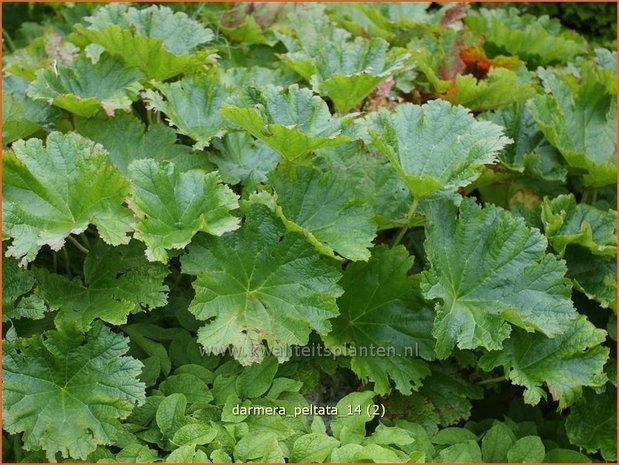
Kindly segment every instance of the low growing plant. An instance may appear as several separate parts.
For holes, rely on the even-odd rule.
[[[437,6],[417,3],[282,3],[56,4],[34,6],[3,42],[2,180],[3,462],[565,462],[616,461],[616,51],[591,47],[585,39],[546,16],[521,15],[515,8],[474,9],[465,4]],[[11,19],[29,11],[3,3]]]

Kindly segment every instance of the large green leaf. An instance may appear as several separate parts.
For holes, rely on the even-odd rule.
[[[435,95],[456,104],[462,105],[474,111],[492,110],[501,106],[519,102],[524,102],[536,94],[537,90],[533,82],[534,75],[523,69],[516,71],[499,65],[495,66],[481,53],[480,59],[488,69],[482,68],[477,75],[473,74],[462,74],[466,69],[459,53],[464,50],[478,50],[473,47],[469,48],[464,46],[470,39],[456,35],[455,31],[447,30],[442,31],[438,39],[431,40],[425,39],[420,46],[412,50],[413,61],[424,75]]]
[[[481,386],[474,385],[462,376],[454,366],[442,366],[436,363],[431,365],[431,375],[425,378],[420,389],[406,396],[393,392],[390,397],[390,409],[392,413],[396,413],[400,417],[423,426],[428,433],[434,435],[439,431],[439,426],[450,426],[469,418],[473,405],[471,400],[478,400],[483,398],[483,390]]]
[[[274,22],[282,9],[281,5],[275,5],[267,3],[261,3],[252,8],[245,10],[241,8],[232,8],[226,11],[226,13],[220,20],[218,25],[219,29],[230,41],[247,45],[254,45],[261,44],[273,46],[278,42],[272,30],[266,27],[268,24]]]
[[[93,15],[86,18],[87,22],[91,24],[93,28],[101,29],[111,25],[116,25],[126,28],[133,28],[140,34],[146,37],[162,39],[168,51],[178,55],[187,55],[192,53],[199,45],[210,42],[214,36],[212,32],[182,12],[175,12],[167,6],[155,5],[141,9],[133,7],[128,4],[119,3],[106,5],[98,9]]]
[[[294,13],[287,16],[288,27],[279,29],[275,33],[277,37],[285,46],[289,52],[288,57],[292,53],[297,53],[305,59],[301,60],[291,60],[287,62],[296,72],[308,80],[314,70],[314,64],[311,59],[319,54],[325,42],[340,43],[349,39],[351,34],[338,27],[337,23],[331,20],[327,14],[325,4],[308,2],[296,6]]]
[[[554,146],[552,146],[544,136],[523,103],[519,103],[501,108],[491,113],[486,113],[481,117],[504,127],[506,135],[515,141],[498,154],[500,161],[511,170],[546,181],[565,181],[567,174],[567,167],[561,155]]]
[[[523,102],[536,95],[536,89],[534,85],[522,78],[515,72],[506,68],[492,67],[485,79],[478,79],[471,75],[458,75],[453,82],[449,84],[444,92],[439,93],[440,98],[466,107],[474,111],[483,111],[514,103]]]
[[[429,11],[430,2],[387,2],[367,3],[347,2],[345,3],[335,3],[327,4],[328,10],[336,16],[337,22],[353,34],[364,37],[380,37],[392,43],[403,45],[416,34],[416,26],[422,23],[438,24],[444,9]]]
[[[20,268],[15,261],[2,256],[2,320],[5,321],[13,319],[26,318],[34,320],[43,318],[48,309],[40,296],[33,292],[36,284],[36,280],[34,274],[31,270]]]
[[[116,110],[130,110],[132,101],[136,99],[141,87],[139,81],[145,76],[138,68],[127,68],[119,59],[103,54],[97,63],[93,63],[90,59],[84,56],[78,57],[69,65],[59,65],[54,69],[44,69],[37,72],[37,78],[30,85],[28,89],[28,96],[37,100],[42,100],[82,117],[91,117],[101,110],[112,116]]]
[[[225,121],[219,112],[222,105],[230,100],[232,95],[232,88],[221,84],[215,74],[184,79],[168,84],[157,84],[156,88],[160,93],[147,89],[145,96],[148,105],[154,109],[166,114],[169,124],[177,127],[179,132],[190,137],[197,142],[193,148],[200,150],[209,145],[212,138],[221,138],[226,131]]]
[[[606,75],[610,78],[617,73],[617,52],[602,48],[596,48],[594,51],[596,59],[596,63],[603,69],[609,71]]]
[[[525,387],[524,398],[527,403],[535,405],[547,394],[541,386],[546,384],[554,400],[558,401],[560,409],[569,406],[581,397],[583,386],[600,387],[606,382],[606,376],[603,372],[603,367],[608,358],[609,349],[600,345],[605,339],[605,331],[598,329],[583,316],[579,316],[564,332],[551,339],[537,333],[527,333],[518,329],[506,343],[503,350],[486,353],[480,360],[480,367],[487,370],[500,366],[505,367],[509,379],[515,384]]]
[[[284,90],[271,86],[261,91],[251,87],[246,106],[223,105],[221,112],[224,117],[270,147],[287,160],[294,161],[320,148],[339,145],[349,140],[349,137],[341,134],[344,121],[349,118],[332,118],[326,103],[308,89],[303,89],[293,85]]]
[[[617,119],[616,114],[616,89],[608,87],[604,78],[604,73],[591,64],[587,64],[583,67],[580,81],[568,74],[562,75],[545,72],[541,74],[548,94],[538,96],[527,103],[527,108],[546,137],[561,153],[569,165],[585,171],[584,181],[587,186],[599,187],[616,182]]]
[[[567,246],[571,244],[579,245],[588,249],[593,253],[599,255],[615,255],[617,250],[617,216],[616,211],[612,210],[603,211],[585,203],[577,203],[575,197],[571,194],[559,196],[553,199],[545,199],[542,205],[541,218],[545,229],[545,233],[556,252],[560,254],[564,253]]]
[[[118,4],[104,6],[86,20],[91,24],[88,28],[76,23],[75,29],[88,41],[101,45],[111,54],[120,57],[130,66],[136,66],[143,70],[148,77],[162,81],[182,73],[193,71],[213,61],[206,50],[196,51],[197,47],[210,41],[213,37],[212,32],[190,18],[184,12],[173,12],[169,7],[154,5],[148,8],[139,10],[126,4]]]
[[[238,208],[238,198],[231,189],[222,184],[217,172],[207,173],[201,170],[192,170],[181,174],[173,163],[161,164],[151,159],[133,161],[129,168],[132,190],[129,204],[139,218],[136,228],[136,237],[144,242],[147,246],[146,254],[149,260],[167,262],[168,258],[167,249],[183,249],[198,231],[202,231],[217,235],[237,229],[239,225],[239,219],[231,215],[230,211]]]
[[[565,424],[565,428],[570,442],[591,452],[601,451],[602,457],[607,461],[615,461],[617,457],[617,418],[616,389],[607,384],[604,392],[598,393],[591,389],[586,389],[581,399],[571,408]]]
[[[331,99],[340,115],[350,111],[378,87],[378,85],[403,68],[408,55],[399,50],[388,50],[388,43],[378,38],[367,40],[357,37],[354,42],[338,44],[327,44],[321,49],[324,54],[318,55],[316,63],[316,73],[311,80],[314,88],[319,94]]]
[[[614,210],[602,210],[590,205],[576,202],[574,195],[560,195],[553,199],[544,199],[541,209],[541,219],[547,236],[555,251],[565,259],[568,267],[568,276],[573,280],[575,288],[579,290],[602,306],[616,309],[616,226],[617,216]]]
[[[69,64],[80,51],[78,47],[69,41],[67,36],[61,36],[54,27],[44,27],[39,29],[39,25],[30,22],[24,30],[23,40],[20,45],[26,45],[9,53],[3,54],[3,72],[8,74],[3,75],[3,84],[6,78],[17,77],[29,81],[35,80],[37,71],[59,64]],[[11,20],[5,17],[7,21]]]
[[[302,233],[320,252],[335,258],[335,253],[351,260],[367,260],[370,255],[369,249],[375,235],[376,227],[371,220],[373,215],[371,209],[364,205],[363,198],[357,196],[349,187],[350,179],[335,173],[324,173],[312,168],[300,167],[292,174],[282,171],[274,172],[270,179],[277,197],[276,211],[286,226],[288,230]]]
[[[8,255],[20,259],[22,266],[33,260],[43,245],[48,245],[55,251],[62,247],[67,236],[83,232],[91,223],[97,226],[100,235],[108,244],[117,245],[130,241],[127,235],[131,228],[131,212],[122,205],[129,190],[129,184],[109,162],[107,152],[99,145],[74,133],[63,134],[55,132],[48,136],[45,147],[40,139],[14,142],[12,151],[5,152],[2,157],[3,165],[3,239],[13,238],[13,242],[8,250]]]
[[[352,42],[326,41],[318,50],[318,55],[309,55],[297,52],[281,56],[285,63],[291,63],[291,67],[295,70],[294,62],[306,62],[305,67],[312,70],[312,74],[303,76],[310,80],[315,91],[321,95],[330,98],[334,103],[337,110],[340,114],[348,112],[363,100],[382,82],[403,68],[407,55],[400,50],[389,50],[389,44],[381,38],[366,39],[358,37]]]
[[[494,163],[498,152],[512,140],[503,136],[502,128],[490,122],[478,121],[462,106],[454,106],[445,101],[435,100],[421,106],[409,104],[398,105],[393,113],[382,110],[369,116],[370,133],[377,148],[387,156],[414,196],[423,197],[439,190],[455,190],[468,184],[476,179],[484,165]]]
[[[74,28],[90,42],[103,46],[110,55],[120,57],[127,65],[139,67],[150,79],[165,80],[180,74],[194,71],[212,63],[213,59],[205,52],[200,51],[189,55],[175,55],[166,50],[163,41],[157,38],[148,38],[129,30],[121,28],[115,25],[109,26],[99,30],[88,29],[78,24]]]
[[[183,272],[198,276],[193,285],[197,293],[189,309],[199,320],[208,320],[207,325],[199,330],[199,342],[211,351],[222,352],[232,345],[234,357],[244,364],[260,361],[264,356],[264,342],[281,361],[289,358],[290,346],[307,344],[311,329],[323,334],[330,330],[328,319],[337,315],[336,299],[343,291],[336,284],[340,277],[339,272],[313,249],[301,234],[291,233],[284,236],[284,227],[266,207],[256,205],[251,208],[242,228],[237,232],[219,237],[203,235],[197,236],[189,247],[189,253],[181,259]]]
[[[2,139],[4,144],[8,144],[18,139],[25,138],[35,133],[41,129],[40,125],[26,117],[26,107],[23,99],[11,92],[8,92],[3,89],[2,110]]]
[[[42,128],[48,126],[55,118],[60,111],[40,101],[35,101],[26,96],[26,92],[29,82],[15,76],[7,75],[2,78],[2,141],[5,146],[13,141],[33,135]]]
[[[567,247],[563,257],[566,261],[568,269],[568,275],[573,281],[575,288],[582,292],[589,298],[598,302],[602,307],[616,310],[617,306],[617,260],[616,255],[594,255],[587,249],[583,247],[575,245],[571,245]]]
[[[350,142],[341,146],[319,150],[317,164],[326,172],[345,173],[351,181],[346,183],[348,188],[355,191],[355,196],[363,198],[366,205],[371,206],[374,212],[373,220],[378,226],[379,230],[392,228],[405,225],[406,215],[410,207],[411,200],[410,193],[403,181],[382,154],[370,151],[359,142]]]
[[[178,55],[187,55],[193,53],[198,46],[210,42],[214,37],[213,32],[206,28],[183,12],[175,12],[166,6],[158,5],[153,5],[147,8],[139,9],[132,7],[128,8],[126,18],[135,28],[137,32],[147,37],[161,39],[169,51]]]
[[[428,206],[425,249],[432,268],[424,274],[422,288],[427,299],[438,299],[433,334],[437,340],[436,349],[438,357],[445,358],[450,354],[455,345],[462,349],[484,347],[489,350],[500,349],[511,330],[510,323],[530,331],[539,331],[551,337],[560,334],[568,328],[576,313],[570,298],[570,288],[565,277],[566,265],[554,256],[546,253],[547,242],[537,229],[528,229],[523,219],[513,217],[509,212],[493,206],[479,207],[472,198],[464,198],[459,211],[449,202],[435,202]]]
[[[82,331],[89,328],[93,320],[98,318],[115,325],[125,324],[129,314],[139,312],[142,308],[149,309],[160,307],[166,304],[168,287],[162,282],[169,272],[163,265],[150,263],[146,260],[143,247],[136,240],[127,245],[112,247],[100,242],[90,249],[83,266],[84,277],[70,279],[65,276],[51,273],[42,269],[36,271],[42,296],[52,309],[60,309],[56,319],[56,324],[63,327],[72,326]]]
[[[172,161],[181,169],[195,168],[207,165],[203,158],[196,154],[190,154],[190,147],[178,144],[175,131],[171,128],[159,123],[151,124],[147,127],[137,118],[129,114],[122,113],[112,118],[98,119],[76,119],[76,131],[82,135],[102,145],[109,153],[110,159],[123,175],[127,175],[129,166],[132,161],[147,158]]]
[[[209,154],[209,160],[217,166],[221,177],[226,183],[233,184],[241,183],[251,191],[259,184],[266,182],[268,173],[272,171],[281,159],[274,151],[260,142],[255,140],[248,134],[241,132],[227,134],[222,140],[213,140],[213,145],[218,152]]]
[[[573,59],[578,54],[584,52],[584,42],[577,34],[563,29],[558,19],[551,19],[545,15],[537,18],[531,15],[520,15],[517,8],[499,8],[487,9],[483,8],[472,12],[464,18],[465,24],[471,29],[484,35],[486,49],[494,55],[499,54],[507,54],[520,57],[525,60],[533,67],[553,63],[563,63]]]
[[[100,444],[112,444],[118,435],[121,426],[118,420],[128,417],[135,405],[144,402],[144,384],[138,381],[142,365],[139,361],[123,355],[128,351],[128,339],[109,330],[101,323],[97,323],[85,336],[78,333],[58,331],[51,331],[26,339],[12,339],[3,341],[3,428],[12,433],[23,433],[24,446],[28,450],[44,449],[48,460],[55,461],[59,452],[62,458],[84,459]]]
[[[418,358],[429,360],[434,359],[433,348],[434,343],[431,333],[433,313],[430,306],[425,303],[418,288],[408,273],[412,265],[412,260],[402,246],[392,249],[380,246],[373,249],[369,263],[352,263],[345,269],[341,284],[345,293],[338,301],[340,315],[333,322],[333,331],[324,338],[328,346],[333,350],[352,355],[351,367],[359,377],[374,382],[374,391],[383,395],[390,391],[389,379],[393,380],[397,389],[404,394],[410,394],[411,388],[418,389],[422,379],[430,373],[426,364]]]

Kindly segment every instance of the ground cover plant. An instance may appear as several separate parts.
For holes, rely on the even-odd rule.
[[[2,132],[2,335],[2,452],[3,462],[569,462],[616,461],[616,51],[596,46],[550,17],[489,4],[339,3],[4,4],[3,18],[13,18],[3,31]]]

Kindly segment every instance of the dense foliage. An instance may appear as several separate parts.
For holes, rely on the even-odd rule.
[[[508,5],[534,15],[547,15],[559,19],[564,26],[573,29],[582,34],[591,42],[608,47],[616,48],[617,32],[616,26],[617,22],[617,4],[610,2],[594,2],[586,8],[582,8],[578,3],[560,2],[528,2],[524,3],[509,3]]]
[[[4,31],[2,154],[3,462],[75,461],[102,462],[424,462],[575,462],[616,461],[616,52],[593,45],[550,17],[522,14],[516,9],[409,3],[96,5],[58,4],[7,6],[5,18],[32,14]]]

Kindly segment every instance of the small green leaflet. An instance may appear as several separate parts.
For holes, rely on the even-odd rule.
[[[332,437],[321,433],[312,433],[301,436],[295,440],[290,457],[290,462],[295,463],[324,462],[335,448],[339,445],[339,441]]]
[[[278,369],[278,362],[276,358],[272,357],[264,358],[259,364],[254,364],[244,368],[242,373],[238,377],[235,382],[236,392],[241,399],[260,397],[266,393],[271,386],[276,373]]]
[[[234,448],[234,458],[236,462],[245,463],[251,462],[270,463],[284,463],[284,453],[279,443],[277,433],[266,430],[257,432],[253,434],[247,434],[237,442]]]
[[[70,326],[82,331],[87,330],[95,319],[99,318],[112,324],[119,325],[126,323],[127,316],[132,312],[137,312],[144,308],[151,309],[166,305],[168,286],[162,282],[169,272],[163,265],[149,263],[144,255],[144,249],[139,242],[133,241],[129,244],[116,247],[111,247],[101,242],[96,243],[90,250],[84,262],[84,279],[76,278],[70,279],[63,275],[50,273],[45,270],[37,270],[37,277],[43,298],[52,309],[60,309],[55,321],[58,327]]]
[[[144,242],[147,246],[146,254],[149,260],[167,263],[168,257],[166,250],[184,248],[198,231],[202,231],[217,235],[238,229],[240,220],[229,212],[238,208],[238,198],[231,189],[222,184],[217,172],[207,173],[201,170],[192,170],[181,174],[173,163],[161,164],[151,159],[133,161],[129,168],[132,185],[132,193],[129,204],[139,219],[136,228],[136,237]]]
[[[376,393],[366,390],[367,391],[354,392],[344,397],[336,404],[337,410],[337,417],[333,418],[331,424],[331,429],[335,438],[339,440],[342,445],[353,443],[361,443],[366,436],[365,424],[372,420],[373,416],[370,413],[369,406],[373,403]],[[352,415],[349,413],[357,411],[357,413]]]
[[[570,299],[570,288],[567,281],[565,264],[546,252],[547,242],[537,229],[529,229],[522,219],[513,217],[509,212],[489,205],[481,209],[472,198],[464,198],[458,211],[449,201],[428,202],[425,247],[431,267],[423,276],[422,288],[426,299],[440,299],[436,307],[437,312],[432,333],[436,339],[436,353],[441,358],[446,358],[456,345],[462,349],[484,348],[491,350],[500,349],[511,330],[509,323],[526,329],[539,331],[551,337],[563,333],[577,314]]]
[[[304,234],[308,240],[320,252],[334,258],[336,253],[351,260],[367,260],[370,255],[369,251],[376,232],[376,226],[372,221],[373,212],[364,203],[363,198],[356,196],[348,187],[349,179],[334,172],[324,173],[312,168],[300,167],[291,174],[283,170],[274,172],[270,179],[275,192],[278,206],[275,210],[286,226],[288,230]]]
[[[14,239],[6,252],[24,265],[33,260],[43,245],[48,245],[54,250],[60,250],[69,234],[80,234],[91,224],[96,225],[100,235],[105,242],[114,245],[128,243],[129,239],[127,235],[131,228],[131,212],[122,205],[129,190],[129,184],[109,162],[108,154],[101,146],[74,133],[62,134],[54,131],[47,138],[45,147],[40,139],[14,142],[11,151],[3,153],[3,239]]]
[[[190,311],[200,320],[206,320],[207,324],[199,330],[199,342],[208,349],[223,351],[230,345],[234,348],[233,356],[243,364],[250,364],[264,359],[264,341],[280,360],[287,360],[289,346],[307,344],[311,329],[323,334],[330,330],[329,319],[337,315],[336,299],[343,292],[337,284],[341,274],[308,244],[303,235],[295,233],[284,234],[284,227],[265,206],[255,205],[248,212],[244,225],[239,231],[219,237],[200,235],[194,239],[187,254],[181,258],[183,272],[198,276],[193,286],[197,294],[190,306]]]
[[[400,104],[393,113],[382,110],[369,116],[370,131],[374,144],[389,160],[415,197],[423,197],[440,190],[455,190],[472,182],[478,177],[483,165],[495,163],[497,153],[512,140],[503,136],[502,127],[489,122],[478,122],[465,108],[440,100],[435,100],[421,106],[409,104]]]
[[[348,136],[341,134],[345,123],[351,117],[333,118],[326,103],[308,89],[300,89],[297,84],[284,89],[268,86],[263,91],[253,88],[249,88],[246,105],[242,106],[224,105],[220,111],[224,117],[270,147],[287,160],[296,161],[319,148],[335,146],[350,140]]]
[[[524,398],[527,403],[534,405],[547,396],[541,385],[546,384],[554,400],[559,402],[559,408],[563,409],[571,405],[582,396],[582,386],[599,387],[604,385],[607,379],[602,369],[608,358],[609,349],[599,345],[605,340],[606,332],[598,329],[587,320],[582,314],[562,333],[550,339],[538,333],[529,333],[519,330],[506,342],[503,350],[488,353],[481,358],[479,364],[482,369],[489,370],[499,366],[505,367],[508,378],[515,384],[525,387]]]
[[[38,72],[36,80],[31,83],[27,93],[29,97],[38,100],[42,100],[82,117],[92,117],[102,109],[107,115],[113,116],[116,110],[130,110],[131,103],[136,99],[141,87],[140,80],[145,76],[138,68],[126,68],[119,59],[104,54],[96,64],[84,56],[77,57],[70,65],[58,65],[56,69],[43,69]]]
[[[187,400],[186,396],[181,393],[173,393],[164,398],[159,405],[156,412],[156,423],[160,431],[164,438],[172,438],[178,430],[187,424],[186,414]]]
[[[429,369],[420,358],[430,360],[434,359],[433,348],[434,342],[430,333],[432,328],[432,309],[424,301],[418,288],[407,274],[412,266],[412,260],[402,245],[392,249],[380,246],[373,249],[369,263],[352,263],[345,269],[341,285],[346,293],[337,301],[341,313],[333,322],[333,331],[324,338],[329,347],[352,355],[351,367],[361,379],[368,379],[374,382],[374,391],[384,395],[390,391],[389,379],[393,380],[397,389],[404,394],[410,394],[412,389],[418,389],[423,378],[431,373]],[[370,352],[371,347],[391,350],[388,355],[379,356]],[[368,351],[364,357],[363,350]]]
[[[101,323],[96,323],[85,336],[79,333],[51,331],[26,339],[3,341],[3,428],[12,433],[24,432],[24,445],[27,450],[44,449],[48,461],[56,461],[58,452],[64,458],[72,457],[84,460],[100,444],[112,444],[119,432],[121,426],[118,420],[128,417],[135,405],[144,402],[144,384],[137,380],[143,364],[131,357],[124,356],[128,349],[128,339],[111,331]]]
[[[179,132],[190,137],[195,141],[194,150],[201,150],[209,145],[212,138],[221,138],[227,130],[225,122],[219,111],[223,104],[229,101],[233,95],[232,88],[221,84],[216,74],[183,79],[170,84],[156,84],[157,92],[148,89],[145,94],[145,98],[148,105],[155,110],[165,113],[170,124],[177,127]]]
[[[516,441],[512,447],[507,452],[508,463],[540,462],[544,459],[545,453],[545,447],[539,436],[524,436]]]
[[[481,442],[482,457],[485,462],[496,463],[503,463],[507,462],[507,454],[515,442],[516,438],[514,432],[505,424],[495,420],[494,424],[485,434]]]

